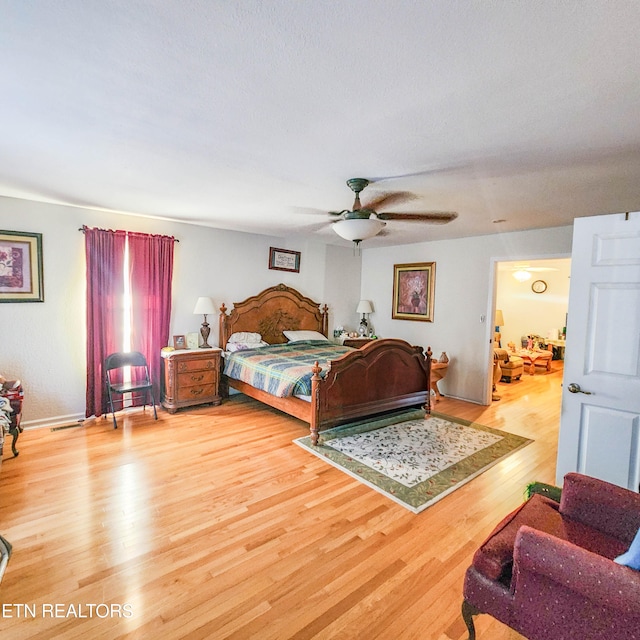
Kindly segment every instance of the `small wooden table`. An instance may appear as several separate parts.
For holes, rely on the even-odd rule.
[[[443,363],[435,361],[431,361],[431,388],[436,396],[436,402],[438,402],[443,396],[439,390],[437,383],[445,377],[448,369],[448,363]]]
[[[523,359],[523,363],[529,365],[528,373],[533,376],[535,372],[535,366],[545,366],[546,371],[551,371],[551,361],[553,355],[551,351],[545,350],[540,351],[523,349],[517,352],[517,355]]]

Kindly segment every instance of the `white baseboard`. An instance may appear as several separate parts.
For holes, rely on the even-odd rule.
[[[49,417],[37,420],[22,421],[21,425],[24,430],[29,430],[43,428],[47,428],[64,425],[71,423],[81,423],[90,420],[96,419],[94,417],[87,419],[81,414],[69,414],[69,415]]]

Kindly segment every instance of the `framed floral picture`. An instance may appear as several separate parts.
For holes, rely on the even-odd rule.
[[[393,297],[392,308],[392,318],[428,322],[433,322],[434,308],[435,276],[435,262],[426,262],[424,263],[402,264],[394,265]]]
[[[34,233],[0,230],[0,302],[44,302],[43,277],[42,233]]]

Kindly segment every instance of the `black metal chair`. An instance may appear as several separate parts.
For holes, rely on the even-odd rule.
[[[146,408],[148,393],[154,412],[154,419],[157,420],[156,406],[147,361],[142,353],[135,351],[114,353],[108,356],[105,361],[105,375],[110,407],[113,419],[114,429],[118,429],[113,402],[113,394],[142,393],[144,400],[144,408]],[[130,367],[130,374],[125,377],[123,371],[124,367]]]

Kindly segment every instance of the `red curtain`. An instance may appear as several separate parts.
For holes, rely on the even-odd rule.
[[[87,371],[86,416],[100,416],[108,411],[108,398],[104,379],[103,364],[109,354],[123,350],[125,245],[128,241],[129,255],[129,278],[131,294],[131,349],[142,353],[147,360],[154,387],[154,396],[157,404],[160,400],[161,358],[160,349],[168,344],[170,319],[174,237],[84,228],[87,268]],[[143,398],[136,396],[133,404],[143,404]]]
[[[123,276],[126,235],[124,231],[109,231],[84,227],[87,270],[87,300],[86,311],[87,333],[87,361],[86,416],[100,416],[107,411],[107,398],[104,380],[103,363],[108,354],[121,350],[123,339]]]
[[[168,344],[171,312],[174,237],[129,233],[129,259],[132,300],[132,349],[144,354],[149,365],[156,401],[160,401],[161,360],[160,350]]]

